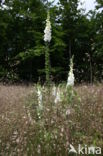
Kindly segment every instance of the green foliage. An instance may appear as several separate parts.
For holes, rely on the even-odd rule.
[[[1,65],[0,67],[0,78],[5,77],[7,73],[7,72]]]
[[[45,47],[43,39],[44,33],[46,15],[48,6],[50,11],[51,16],[52,32],[52,40],[50,46],[50,51],[51,73],[53,80],[57,81],[66,80],[68,71],[69,59],[74,53],[74,63],[76,82],[85,81],[90,82],[96,80],[102,80],[103,75],[102,72],[103,68],[102,64],[103,60],[103,46],[102,42],[103,38],[102,26],[103,18],[103,11],[102,13],[103,4],[102,0],[97,0],[96,11],[91,11],[86,15],[83,11],[78,8],[79,0],[70,0],[68,1],[64,0],[60,0],[58,5],[53,5],[53,3],[49,3],[45,0],[29,0],[25,1],[19,0],[8,0],[4,3],[7,7],[0,6],[0,61],[1,73],[0,75],[1,79],[6,78],[8,71],[10,74],[10,70],[17,75],[20,80],[38,81],[39,78],[44,81],[44,72],[38,72],[45,70]],[[5,70],[7,72],[1,72]]]

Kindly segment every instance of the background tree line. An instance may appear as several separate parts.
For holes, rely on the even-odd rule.
[[[45,80],[45,61],[44,57],[45,51],[45,46],[43,38],[44,34],[45,22],[47,15],[47,10],[49,7],[51,16],[52,30],[52,40],[50,44],[50,50],[51,72],[51,79],[56,82],[61,81],[66,81],[69,68],[69,60],[72,55],[74,55],[74,72],[77,82],[88,82],[101,81],[103,78],[103,0],[95,0],[97,1],[95,10],[90,12],[86,14],[83,10],[78,8],[79,0],[60,0],[58,5],[54,5],[46,0],[5,0],[5,2],[0,4],[0,81],[11,81],[15,82],[24,81],[31,81],[36,82]]]

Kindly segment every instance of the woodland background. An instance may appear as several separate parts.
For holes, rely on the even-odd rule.
[[[69,60],[72,55],[74,55],[74,73],[76,78],[76,82],[91,82],[102,81],[103,77],[103,0],[96,0],[96,6],[94,11],[90,10],[87,14],[83,9],[78,8],[79,0],[69,0],[69,2],[66,0],[60,0],[58,4],[48,3],[47,0],[6,0],[4,4],[2,2],[0,5],[0,81],[7,82],[39,82],[37,81],[45,82],[45,56],[44,58],[45,50],[45,44],[43,39],[48,7],[50,10],[51,19],[52,27],[52,40],[50,44],[50,49],[51,73],[51,80],[57,82],[66,81],[69,69]]]

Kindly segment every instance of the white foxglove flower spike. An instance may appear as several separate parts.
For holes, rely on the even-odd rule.
[[[39,86],[38,88],[37,93],[38,99],[38,103],[40,111],[41,110],[43,109],[42,96],[41,88]]]
[[[44,41],[46,42],[50,42],[51,40],[51,27],[50,16],[49,11],[47,17],[46,22],[46,26],[44,32]]]
[[[56,97],[54,103],[55,101],[55,104],[62,101],[61,98],[61,93],[59,87],[57,90]]]
[[[70,70],[68,76],[67,83],[66,87],[70,86],[74,86],[74,81],[75,79],[73,71],[73,58],[71,58],[70,63]]]

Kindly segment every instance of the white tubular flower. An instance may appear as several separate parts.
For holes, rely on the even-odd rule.
[[[38,87],[37,93],[38,97],[38,102],[39,108],[41,111],[43,107],[42,100],[42,93],[40,87]]]
[[[73,57],[70,62],[70,70],[68,76],[67,82],[67,86],[66,87],[70,86],[74,86],[74,81],[75,79],[73,71]]]
[[[51,40],[51,25],[49,11],[48,13],[46,22],[46,26],[44,32],[44,41],[46,42],[50,42]]]

